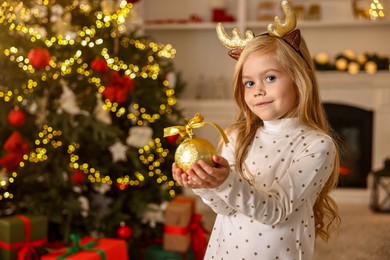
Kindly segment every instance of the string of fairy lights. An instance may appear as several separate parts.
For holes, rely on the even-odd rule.
[[[55,45],[68,46],[78,46],[93,48],[104,43],[104,39],[97,37],[99,29],[115,26],[116,30],[112,30],[112,38],[125,29],[124,21],[132,8],[132,4],[122,0],[117,11],[111,13],[102,11],[95,13],[96,21],[94,25],[81,28],[77,33],[76,39],[62,35],[46,37],[37,30],[24,24],[20,18],[20,14],[29,15],[35,15],[30,9],[19,4],[18,15],[14,5],[9,1],[4,1],[0,7],[0,24],[7,25],[9,30],[24,34],[33,43],[41,41],[49,48]],[[93,183],[104,183],[110,185],[116,183],[120,189],[124,189],[128,186],[136,186],[141,184],[147,175],[151,177],[155,176],[157,183],[165,183],[170,195],[175,197],[175,193],[172,187],[176,184],[168,180],[167,176],[161,171],[160,167],[169,151],[163,147],[160,138],[155,138],[148,144],[138,150],[140,161],[149,168],[147,173],[135,172],[112,181],[108,174],[104,176],[99,170],[85,162],[81,162],[77,153],[80,144],[72,143],[67,146],[67,152],[69,156],[69,168],[78,169],[88,176],[88,180]],[[104,91],[101,79],[93,75],[87,63],[83,61],[83,52],[81,48],[76,50],[71,57],[63,61],[50,60],[49,64],[44,71],[36,71],[30,63],[29,59],[15,46],[11,46],[1,51],[12,62],[17,63],[19,68],[27,73],[34,74],[40,73],[40,80],[44,82],[50,79],[57,80],[75,71],[82,76],[87,78],[89,83],[94,84],[100,94]],[[107,99],[104,102],[103,109],[111,111],[118,117],[124,116],[141,127],[145,122],[153,123],[166,113],[170,113],[172,108],[176,103],[175,92],[166,79],[163,83],[162,90],[165,94],[165,100],[160,104],[158,113],[149,113],[146,108],[136,103],[132,104],[131,108],[125,108]],[[24,155],[19,167],[26,167],[26,162],[37,163],[47,160],[49,156],[47,146],[49,145],[56,149],[65,145],[61,140],[62,132],[44,124],[35,141],[35,149]],[[141,77],[156,80],[160,72],[160,67],[151,54],[148,58],[148,64],[142,67],[135,64],[128,64],[117,57],[111,57],[106,49],[102,48],[101,55],[111,70],[120,71],[131,78]],[[0,98],[7,102],[21,103],[41,85],[35,80],[29,79],[19,88],[13,88],[9,86],[0,86]],[[153,53],[161,57],[172,59],[177,51],[169,44],[165,45],[156,43],[152,41],[131,39],[124,36],[121,43],[124,47],[133,46],[141,51],[149,47]],[[12,183],[19,174],[15,171],[10,173],[7,181],[0,179],[0,187],[3,191],[0,195],[0,200],[4,198],[13,198],[13,194],[6,190],[8,183]],[[82,12],[90,15],[91,7],[85,4],[81,5],[75,0],[63,9],[69,11],[75,8],[80,8]],[[36,4],[48,6],[50,1],[46,0],[39,0]]]

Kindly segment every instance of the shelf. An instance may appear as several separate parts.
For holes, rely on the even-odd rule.
[[[385,27],[390,26],[390,20],[372,21],[355,20],[353,21],[298,21],[297,28],[323,28],[328,27],[332,28],[359,27]],[[160,31],[169,30],[175,31],[186,30],[215,30],[217,22],[207,22],[193,23],[189,22],[187,23],[178,23],[156,24],[145,24],[144,28],[148,31]],[[245,23],[245,27],[250,28],[266,28],[271,21],[267,22],[249,21]],[[232,29],[239,26],[239,24],[235,22],[227,22],[223,24],[225,29]]]
[[[327,71],[329,72],[321,71],[323,72],[317,72],[317,76],[319,84],[321,89],[328,89],[347,88],[352,90],[361,88],[366,89],[368,88],[372,90],[382,88],[390,90],[390,71],[378,71],[374,74],[368,74],[364,72],[359,73],[355,75],[350,74],[347,72]]]
[[[157,24],[145,24],[144,28],[148,31],[155,30],[215,30],[216,26],[217,23],[211,22],[207,22],[193,23],[187,22],[189,23],[177,23]],[[227,22],[228,23],[224,23],[224,27],[227,28],[233,28],[238,26],[237,23]]]
[[[367,27],[374,26],[372,27],[381,26],[389,26],[390,24],[390,20],[375,21],[355,20],[348,20],[346,21],[298,21],[297,24],[297,28],[314,28],[335,27],[333,28],[340,27]],[[246,26],[252,28],[265,28],[273,21],[266,22],[252,21],[248,21],[247,23],[246,21]]]

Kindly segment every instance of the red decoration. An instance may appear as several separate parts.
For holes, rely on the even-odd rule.
[[[29,146],[28,142],[24,141],[21,135],[16,131],[14,131],[7,140],[4,145],[4,151],[5,149],[8,153],[6,154],[0,158],[0,165],[7,169],[9,171],[14,171],[19,167],[19,163],[24,160],[23,159],[23,155],[27,153],[29,150]]]
[[[103,75],[108,71],[108,67],[106,61],[102,58],[97,58],[93,60],[90,65],[91,69],[92,70],[97,72],[101,75]]]
[[[74,170],[71,176],[71,181],[76,184],[82,184],[84,181],[85,175],[80,170],[76,169],[77,170]]]
[[[120,190],[126,190],[128,187],[128,185],[117,183],[116,185],[119,191]]]
[[[197,23],[203,22],[203,20],[199,15],[195,14],[191,14],[189,20],[190,22]]]
[[[105,89],[102,93],[104,97],[108,99],[112,102],[116,102],[119,104],[121,104],[127,101],[128,96],[128,92],[134,89],[134,83],[132,79],[128,76],[127,75],[123,75],[121,76],[117,71],[113,71],[110,75],[110,80],[109,85],[105,87]]]
[[[132,3],[133,4],[138,2],[141,0],[127,0],[127,3]]]
[[[104,255],[104,259],[112,259],[129,260],[129,257],[127,249],[126,241],[121,239],[107,238],[101,238],[97,240],[90,237],[84,237],[77,243],[73,243],[73,246],[63,249],[57,250],[53,250],[48,253],[44,255],[40,256],[40,260],[51,260],[64,259],[63,255],[70,255],[65,258],[68,259],[80,259],[99,260],[103,259],[102,254]],[[96,243],[95,247],[93,245]],[[92,247],[88,247],[92,245]]]
[[[180,135],[178,134],[170,136],[168,136],[166,137],[169,143],[173,145],[174,144],[175,144],[178,139]]]
[[[28,58],[30,61],[30,63],[34,68],[38,70],[43,69],[48,65],[51,59],[51,57],[50,53],[47,49],[41,48],[35,48],[37,49],[32,49],[28,54]]]
[[[11,110],[8,115],[8,121],[10,124],[11,125],[15,127],[20,127],[24,125],[26,121],[26,117],[23,111],[22,111],[18,109],[13,109],[15,110]]]
[[[117,233],[118,237],[119,237],[123,239],[127,239],[126,240],[130,238],[132,235],[132,230],[129,226],[125,225],[118,227]]]
[[[339,170],[341,175],[349,175],[351,173],[352,169],[349,167],[342,164],[340,166],[340,170]]]
[[[233,16],[229,15],[228,15],[224,9],[216,8],[212,10],[212,18],[213,22],[233,22],[235,20]]]

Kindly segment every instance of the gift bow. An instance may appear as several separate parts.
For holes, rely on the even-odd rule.
[[[193,118],[188,121],[187,125],[183,126],[173,126],[165,128],[164,129],[164,137],[171,136],[178,134],[182,137],[188,136],[192,137],[193,135],[193,131],[191,131],[195,128],[199,128],[204,126],[207,124],[214,126],[218,131],[221,135],[226,145],[229,141],[226,135],[220,126],[212,122],[203,122],[203,116],[199,113],[197,113]]]
[[[15,216],[24,222],[25,230],[25,242],[22,242],[22,244],[21,248],[18,252],[17,257],[18,260],[22,260],[39,259],[38,255],[35,249],[35,247],[43,246],[46,242],[46,239],[37,240],[35,241],[31,241],[31,223],[29,218],[22,215],[17,215]]]
[[[16,215],[15,217],[23,221],[24,222],[25,232],[25,241],[17,242],[9,244],[5,243],[2,241],[0,241],[0,248],[2,248],[8,250],[14,250],[20,248],[17,254],[17,260],[22,260],[39,259],[39,257],[35,250],[35,247],[39,247],[44,245],[47,241],[46,237],[38,240],[30,241],[31,237],[31,224],[30,219],[22,215]]]
[[[102,260],[106,260],[105,254],[103,250],[97,249],[95,249],[91,248],[97,245],[97,241],[95,240],[92,241],[87,243],[82,246],[81,247],[80,240],[81,240],[79,235],[75,234],[71,234],[70,237],[71,241],[75,244],[69,248],[68,247],[68,252],[58,257],[57,260],[62,260],[66,259],[66,257],[70,256],[80,251],[84,250],[89,251],[93,251],[98,253]]]
[[[209,232],[204,228],[201,222],[202,215],[198,214],[194,214],[192,218],[192,220],[188,228],[191,233],[192,248],[195,254],[196,260],[203,260],[206,249],[208,242],[207,236],[206,236]]]

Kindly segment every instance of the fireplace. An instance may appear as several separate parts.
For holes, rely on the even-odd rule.
[[[367,186],[367,177],[372,169],[372,151],[373,129],[373,111],[364,109],[354,106],[338,103],[329,103],[327,102],[323,104],[329,121],[332,127],[340,138],[341,144],[340,142],[341,149],[340,153],[341,157],[341,162],[339,182],[338,187],[343,188],[343,187],[366,188]]]

